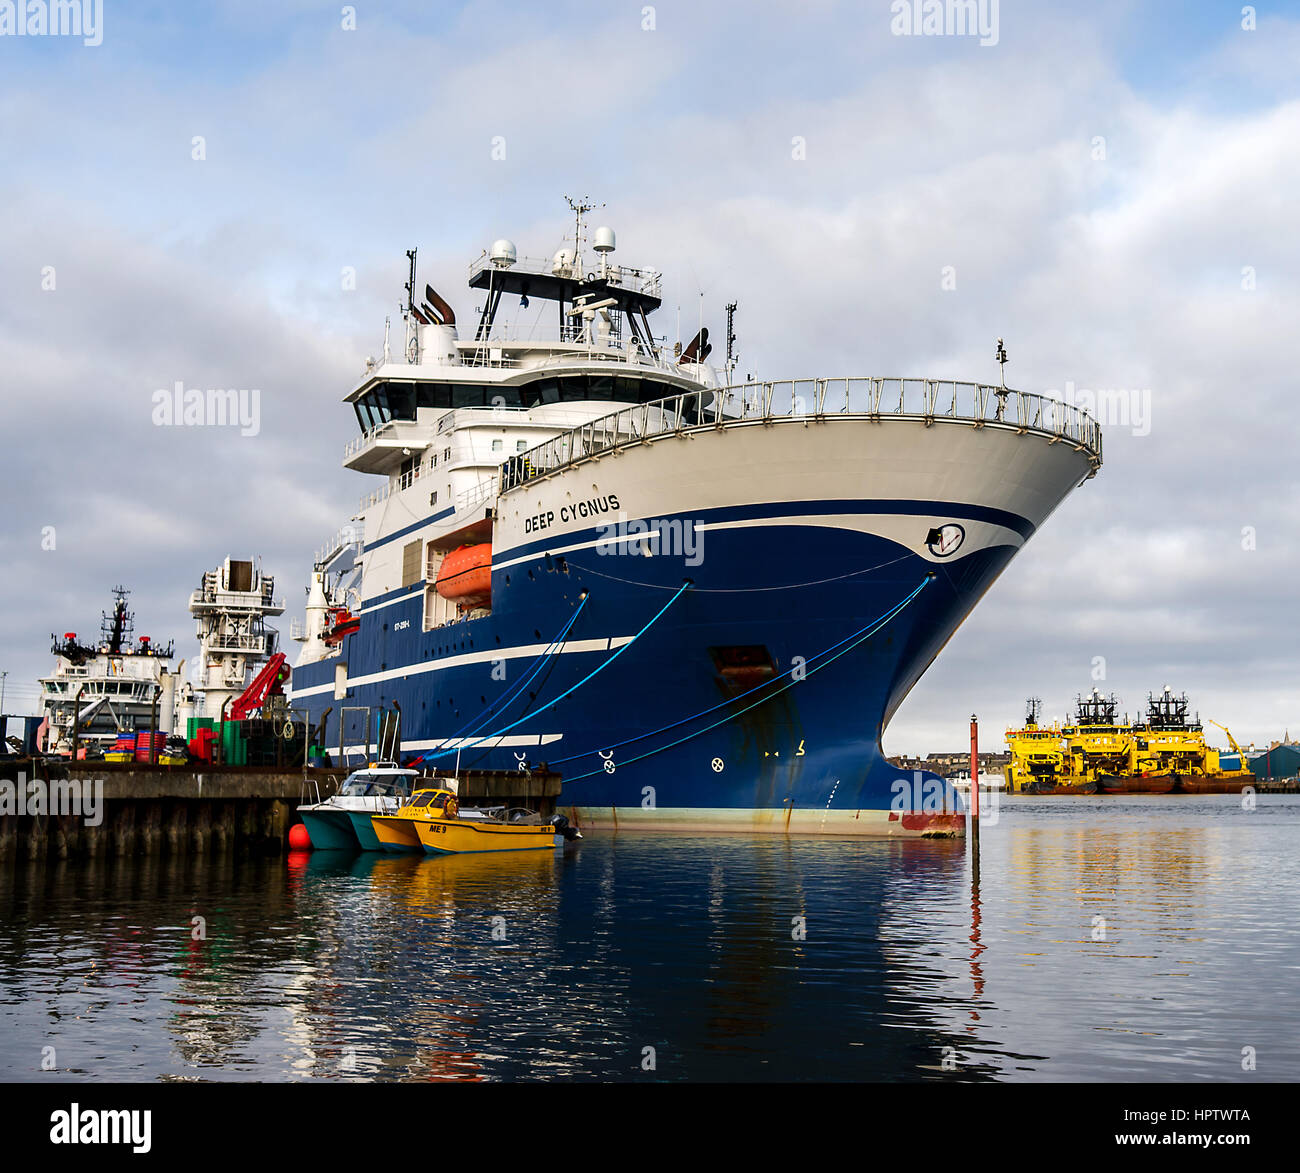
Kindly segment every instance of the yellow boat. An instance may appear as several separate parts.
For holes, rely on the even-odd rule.
[[[422,850],[432,854],[449,854],[554,849],[570,839],[582,838],[561,814],[546,822],[536,813],[519,808],[460,808],[455,791],[438,788],[417,791],[408,803],[392,815],[372,815],[372,826],[382,848],[388,851]]]
[[[375,814],[371,816],[371,824],[381,849],[387,852],[422,852],[423,848],[413,825],[417,819],[431,818],[445,803],[445,797],[439,799],[436,809],[432,804],[435,797],[451,792],[425,788],[414,792],[409,800],[392,814]]]

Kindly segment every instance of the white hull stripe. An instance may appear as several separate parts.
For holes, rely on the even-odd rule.
[[[647,532],[621,538],[602,537],[550,550],[540,551],[503,562],[493,562],[492,570],[505,569],[526,562],[534,561],[550,555],[559,555],[596,547],[611,542],[618,544],[624,541],[641,540],[660,537],[658,528]],[[702,525],[696,528],[707,528]]]
[[[402,752],[438,749],[455,749],[473,746],[486,748],[523,746],[534,747],[548,745],[562,739],[563,734],[532,735],[514,734],[485,740],[479,735],[446,740],[436,739],[402,741]],[[368,747],[359,743],[344,746],[344,754],[376,753],[377,746],[372,745]]]
[[[423,585],[419,588],[406,594],[369,606],[363,606],[358,614],[366,614],[397,604],[405,602],[423,595],[424,589]]]
[[[374,673],[348,678],[345,683],[349,689],[390,680],[480,663],[490,663],[494,661],[538,657],[548,650],[552,645],[533,644],[450,656],[438,661],[422,662]],[[633,641],[633,635],[609,638],[572,641],[565,644],[556,654],[581,653],[611,651]],[[308,688],[291,690],[292,699],[334,692],[334,681]]]
[[[889,531],[899,527],[901,517],[911,531],[924,524],[940,524],[951,519],[948,515],[853,514],[849,515],[821,514],[792,514],[783,516],[696,523],[696,532],[779,526],[795,526],[842,529],[872,534],[898,541]],[[553,556],[563,555],[608,544],[617,545],[659,537],[659,529],[636,534],[621,534],[612,529],[613,522],[610,535],[591,540],[540,550],[502,562],[493,562],[493,570],[503,569]],[[1025,536],[1010,528],[986,522],[979,524],[987,530],[990,540],[978,546],[970,543],[964,553],[989,544],[1004,544],[1018,548],[1024,545]],[[936,557],[921,544],[905,543],[915,553],[929,561],[944,561]],[[968,527],[977,523],[966,521]]]
[[[793,515],[715,522],[700,522],[694,527],[697,532],[773,526],[778,525],[844,529],[889,536],[879,531],[897,526],[898,514],[868,515],[824,515]],[[660,537],[661,530],[651,529],[644,533],[606,536],[536,552],[500,562],[494,561],[491,568],[495,571],[553,556],[564,555],[612,543],[616,545]],[[1023,535],[1007,527],[985,523],[992,541],[1018,548],[1025,544]],[[424,588],[385,602],[362,608],[364,614],[418,597]],[[930,518],[907,518],[911,521],[942,523],[948,518],[937,514]],[[919,544],[913,551],[931,561],[941,561]]]

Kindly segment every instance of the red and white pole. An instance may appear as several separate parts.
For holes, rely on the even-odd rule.
[[[972,838],[972,849],[977,852],[979,839],[979,809],[980,797],[979,774],[978,727],[977,716],[972,713],[970,725],[970,758]]]

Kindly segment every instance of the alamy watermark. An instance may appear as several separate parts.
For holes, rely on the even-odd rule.
[[[84,45],[91,47],[99,46],[103,39],[103,0],[0,0],[0,36],[48,36],[81,37]]]
[[[1047,395],[1085,412],[1103,427],[1129,427],[1134,436],[1145,437],[1151,433],[1152,393],[1150,388],[1110,388],[1093,390],[1075,387],[1073,381],[1066,381],[1063,391],[1049,390]]]
[[[37,778],[28,780],[25,773],[19,772],[16,780],[0,779],[0,816],[72,816],[80,818],[87,827],[98,827],[103,823],[104,779],[56,779],[48,781]]]
[[[890,31],[894,36],[978,36],[980,46],[991,47],[997,45],[999,40],[999,0],[893,0],[890,9],[891,16]]]
[[[911,776],[897,778],[891,784],[890,812],[900,816],[908,814],[937,814],[944,813],[963,814],[973,810],[973,797],[968,789],[958,790],[950,780],[917,770],[912,772]],[[981,787],[979,801],[979,820],[981,824],[995,825],[1000,819],[1001,787]]]
[[[649,557],[663,555],[683,558],[686,566],[695,567],[701,565],[703,558],[703,530],[693,519],[687,518],[626,520],[625,514],[620,513],[618,522],[600,525],[597,530],[601,540],[595,551],[600,555],[632,554]]]
[[[241,436],[256,436],[260,430],[260,389],[211,389],[185,388],[183,382],[177,380],[172,390],[160,389],[153,393],[152,423],[156,426],[239,426]]]

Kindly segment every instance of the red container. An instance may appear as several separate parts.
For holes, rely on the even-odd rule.
[[[151,758],[151,750],[155,749],[160,754],[166,745],[166,734],[160,732],[142,731],[137,731],[135,739],[134,757],[137,762],[149,762]]]

